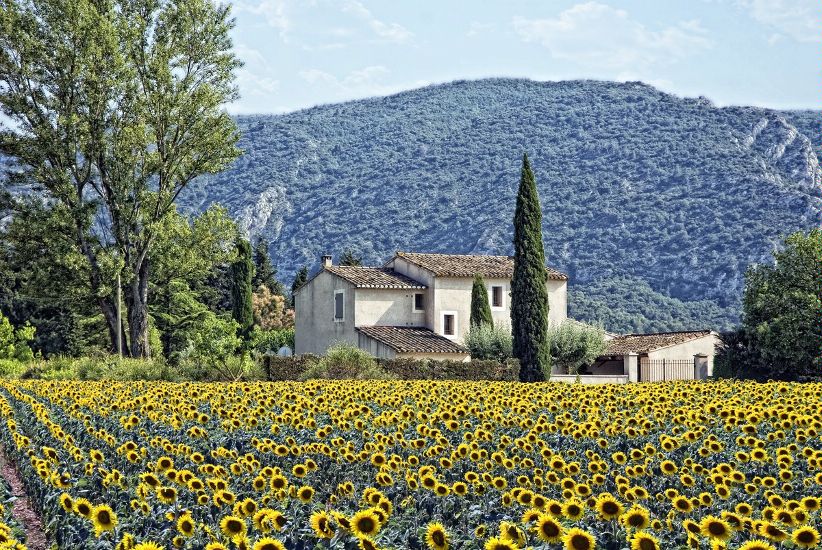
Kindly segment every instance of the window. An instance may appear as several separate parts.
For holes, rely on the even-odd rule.
[[[457,323],[456,312],[443,312],[442,317],[442,331],[443,335],[447,337],[451,337],[456,336],[457,332]]]
[[[336,290],[334,296],[334,321],[342,321],[344,318],[344,290]]]
[[[424,311],[425,307],[423,306],[425,305],[424,294],[422,293],[414,293],[414,300],[413,309],[415,312]]]
[[[491,307],[501,309],[504,307],[503,302],[503,296],[504,286],[491,286]]]

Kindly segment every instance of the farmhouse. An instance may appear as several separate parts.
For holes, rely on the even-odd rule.
[[[323,256],[319,271],[295,293],[295,354],[322,354],[335,343],[347,343],[363,349],[380,358],[416,358],[470,360],[469,352],[462,343],[469,326],[472,283],[476,274],[482,275],[486,284],[494,322],[503,325],[510,325],[510,285],[513,274],[513,258],[508,256],[468,255],[398,252],[381,267],[332,265],[331,256]],[[718,340],[716,333],[708,330],[663,333],[618,335],[607,333],[608,349],[585,373],[587,381],[625,382],[704,378],[712,374],[714,349]],[[559,324],[567,319],[567,275],[546,266],[550,324]],[[558,380],[564,379],[561,373],[554,373]]]
[[[475,274],[481,274],[486,282],[494,323],[510,324],[509,296],[514,258],[507,256],[464,255],[398,252],[383,267],[340,266],[331,264],[331,256],[323,256],[320,271],[295,293],[295,352],[322,354],[335,342],[346,342],[366,350],[378,357],[390,358],[402,357],[469,360],[468,350],[461,344],[469,326],[472,283]],[[567,318],[567,275],[546,266],[550,323],[559,323]]]

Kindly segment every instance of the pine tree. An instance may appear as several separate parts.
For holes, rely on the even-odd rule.
[[[294,307],[294,295],[296,291],[300,288],[307,282],[308,278],[308,270],[307,266],[303,265],[297,273],[292,284],[291,289],[291,307]]]
[[[542,231],[542,215],[536,183],[527,155],[523,154],[521,180],[517,198],[514,219],[514,270],[511,286],[511,312],[513,347],[513,354],[520,362],[520,380],[526,382],[543,380],[550,366],[550,357],[547,339],[548,323],[548,308],[547,279]]]
[[[344,266],[362,266],[362,257],[355,254],[353,250],[347,247],[340,256],[339,265]]]
[[[277,270],[272,264],[269,253],[269,242],[260,236],[256,241],[253,249],[254,271],[252,282],[252,286],[255,291],[263,284],[275,295],[284,295],[284,287],[276,278]]]
[[[245,238],[239,238],[236,244],[238,256],[231,266],[232,286],[232,316],[240,325],[239,334],[244,337],[248,336],[253,325],[252,290],[252,275],[253,267],[251,245]]]
[[[482,275],[476,274],[473,283],[471,299],[470,327],[476,327],[486,325],[493,325],[493,319],[488,297],[487,291]]]

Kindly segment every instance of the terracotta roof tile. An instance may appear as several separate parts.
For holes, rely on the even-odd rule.
[[[342,278],[360,288],[406,289],[426,289],[425,285],[406,276],[387,268],[355,266],[326,266],[325,270]]]
[[[710,335],[712,331],[706,330],[700,331],[692,331],[619,335],[608,341],[608,346],[607,351],[602,355],[622,355],[633,352],[639,354],[666,347],[683,343],[695,339]]]
[[[360,326],[356,329],[361,333],[384,344],[400,353],[454,353],[465,354],[469,351],[462,346],[424,327],[382,326]]]
[[[512,256],[470,255],[427,253],[397,252],[396,256],[404,259],[411,263],[426,269],[438,276],[447,277],[473,277],[476,273],[488,278],[509,278],[513,277],[514,261]],[[567,280],[568,276],[552,268],[545,266],[549,279],[560,280]]]

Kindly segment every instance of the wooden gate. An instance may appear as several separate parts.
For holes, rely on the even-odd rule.
[[[690,359],[663,359],[651,360],[643,356],[640,360],[640,382],[652,382],[678,380],[691,380],[695,379],[695,369],[694,360]]]

